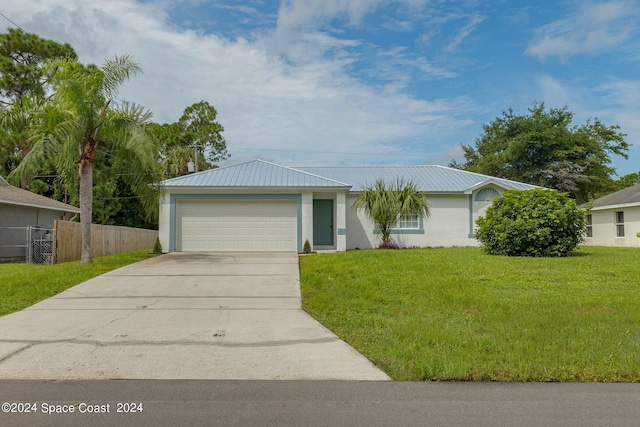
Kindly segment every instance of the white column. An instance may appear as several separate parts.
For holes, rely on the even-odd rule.
[[[347,233],[346,224],[346,192],[338,192],[336,198],[336,251],[346,251],[346,231]]]
[[[175,220],[175,218],[170,218],[170,209],[169,200],[170,198],[168,193],[165,193],[160,196],[159,205],[159,237],[162,248],[164,252],[169,252],[170,226],[170,222]]]
[[[301,237],[302,241],[302,245],[308,239],[311,246],[313,248],[313,192],[303,192],[302,195],[301,205],[302,211],[302,235]]]

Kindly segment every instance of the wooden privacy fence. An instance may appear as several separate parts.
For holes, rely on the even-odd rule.
[[[126,252],[146,249],[152,250],[159,231],[117,226],[92,224],[92,257],[98,257]],[[77,222],[62,221],[58,220],[54,222],[55,250],[55,263],[62,263],[81,259],[81,224]]]

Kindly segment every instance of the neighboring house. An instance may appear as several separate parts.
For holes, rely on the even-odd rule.
[[[640,247],[640,239],[637,235],[640,231],[640,183],[594,200],[586,216],[587,228],[586,245],[603,246],[621,246]]]
[[[26,245],[25,232],[17,227],[31,227],[53,228],[54,220],[67,219],[80,212],[79,208],[74,207],[8,184],[4,179],[0,176],[0,257],[9,257],[24,255],[24,249],[15,249],[15,245]]]
[[[479,244],[474,237],[475,220],[484,213],[494,197],[509,189],[524,190],[534,188],[530,185],[440,166],[287,167],[258,160],[205,171],[163,181],[165,193],[160,202],[159,234],[163,249],[170,251],[221,251],[232,250],[247,251],[282,250],[301,251],[307,238],[315,250],[331,249],[341,251],[348,249],[377,247],[379,238],[374,225],[363,212],[354,212],[352,205],[365,185],[371,184],[377,179],[394,180],[401,178],[414,181],[426,195],[431,212],[430,218],[414,217],[403,217],[392,237],[401,246],[467,246]]]

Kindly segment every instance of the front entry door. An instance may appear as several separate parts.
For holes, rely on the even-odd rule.
[[[333,199],[313,199],[313,238],[314,246],[334,246],[333,214]]]

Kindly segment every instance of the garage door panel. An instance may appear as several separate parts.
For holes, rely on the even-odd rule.
[[[178,200],[176,207],[176,250],[181,251],[224,251],[228,250],[253,251],[280,250],[297,250],[297,229],[296,206],[294,201],[263,201],[253,200],[249,201],[191,200]]]

